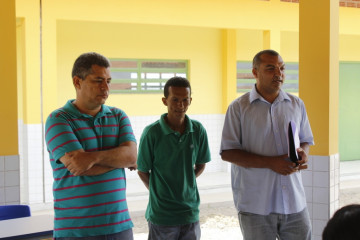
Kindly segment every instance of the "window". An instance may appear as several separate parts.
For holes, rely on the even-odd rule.
[[[238,93],[249,92],[252,88],[255,82],[255,79],[252,73],[252,62],[242,62],[238,61],[237,64],[237,91]]]
[[[110,93],[161,93],[166,82],[170,78],[176,76],[184,77],[186,78],[188,74],[188,60],[150,60],[128,59],[110,59],[111,65],[111,72],[112,80]]]
[[[252,88],[256,81],[252,73],[252,62],[246,62],[238,61],[237,64],[237,92],[240,93],[249,92]],[[285,63],[285,76],[286,74],[284,85],[283,83],[282,89],[287,92],[298,93],[299,72],[299,68],[298,63]]]

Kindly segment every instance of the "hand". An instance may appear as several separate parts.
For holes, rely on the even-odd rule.
[[[299,164],[296,168],[297,170],[301,170],[306,169],[308,168],[307,164],[308,160],[308,157],[306,151],[305,152],[303,148],[297,148],[297,151],[299,159],[298,164]]]
[[[74,152],[66,153],[60,160],[71,173],[75,176],[80,176],[86,172],[88,170],[94,165],[93,163],[86,152],[78,151],[72,151]]]
[[[296,164],[292,162],[287,159],[289,157],[286,155],[280,155],[282,156],[271,157],[270,169],[277,173],[281,174],[282,175],[289,175],[297,171]]]
[[[127,168],[131,171],[135,171],[137,168],[137,164],[136,164],[133,166]]]

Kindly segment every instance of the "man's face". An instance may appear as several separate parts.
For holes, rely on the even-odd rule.
[[[285,65],[281,57],[282,56],[273,56],[266,54],[260,56],[261,62],[257,68],[253,68],[252,72],[256,79],[256,88],[260,94],[264,94],[270,96],[277,96],[285,79]]]
[[[163,103],[167,106],[168,110],[168,116],[169,118],[180,119],[185,117],[185,114],[190,104],[192,99],[190,93],[190,88],[182,87],[176,87],[170,86],[169,89],[169,94],[167,98],[162,98]]]
[[[99,108],[103,104],[104,104],[107,99],[109,94],[109,90],[111,79],[110,72],[109,68],[102,67],[97,65],[92,65],[92,74],[87,75],[85,79],[82,79],[78,77],[74,77],[74,84],[76,88],[77,94],[77,101],[79,101],[86,105],[88,109],[95,109]]]

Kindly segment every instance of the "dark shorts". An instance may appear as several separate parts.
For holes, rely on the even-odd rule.
[[[157,225],[150,222],[148,222],[149,229],[149,233],[148,240],[199,240],[201,236],[200,224],[198,222],[187,224],[181,225],[169,226]]]
[[[133,240],[133,232],[131,228],[130,229],[117,233],[113,234],[101,235],[97,236],[81,237],[66,237],[54,238],[54,240]]]

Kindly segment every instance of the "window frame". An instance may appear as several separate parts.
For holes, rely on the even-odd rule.
[[[240,93],[245,93],[251,91],[252,86],[254,85],[256,81],[254,77],[252,76],[252,62],[248,61],[237,61],[236,64],[236,92],[242,94]],[[289,62],[285,63],[285,81],[282,87],[282,89],[286,92],[298,94],[299,90],[299,63],[297,62]],[[239,74],[251,74],[252,77],[248,78],[239,78]],[[239,63],[242,64],[247,64],[251,66],[251,67],[247,68],[242,68],[244,69],[239,68]],[[287,84],[297,84],[297,88],[286,88]],[[237,87],[242,84],[249,84],[249,88],[243,88]],[[296,75],[296,79],[288,79],[288,77],[287,76],[295,74]],[[289,66],[295,66],[296,69],[288,69]],[[251,88],[250,86],[251,83]]]
[[[161,78],[162,74],[170,73],[174,73],[174,76],[185,74],[185,76],[188,80],[189,64],[189,60],[179,59],[140,59],[118,58],[109,58],[110,64],[114,61],[136,61],[136,68],[130,68],[132,67],[124,68],[114,67],[110,66],[110,72],[113,73],[118,72],[133,73],[137,73],[137,78],[125,78],[123,79],[115,78],[112,73],[112,84],[129,84],[136,83],[136,90],[128,89],[114,89],[110,88],[110,94],[120,94],[118,93],[135,94],[162,93],[164,86],[166,82],[169,78]],[[153,62],[176,63],[184,63],[186,67],[182,68],[163,68],[155,67],[157,68],[142,67],[144,62]],[[154,90],[144,89],[144,86],[150,82],[146,80],[151,80],[150,84],[151,83],[159,83],[159,89]],[[149,79],[143,78],[143,74],[148,74],[150,73],[158,73],[160,77],[159,78]]]

